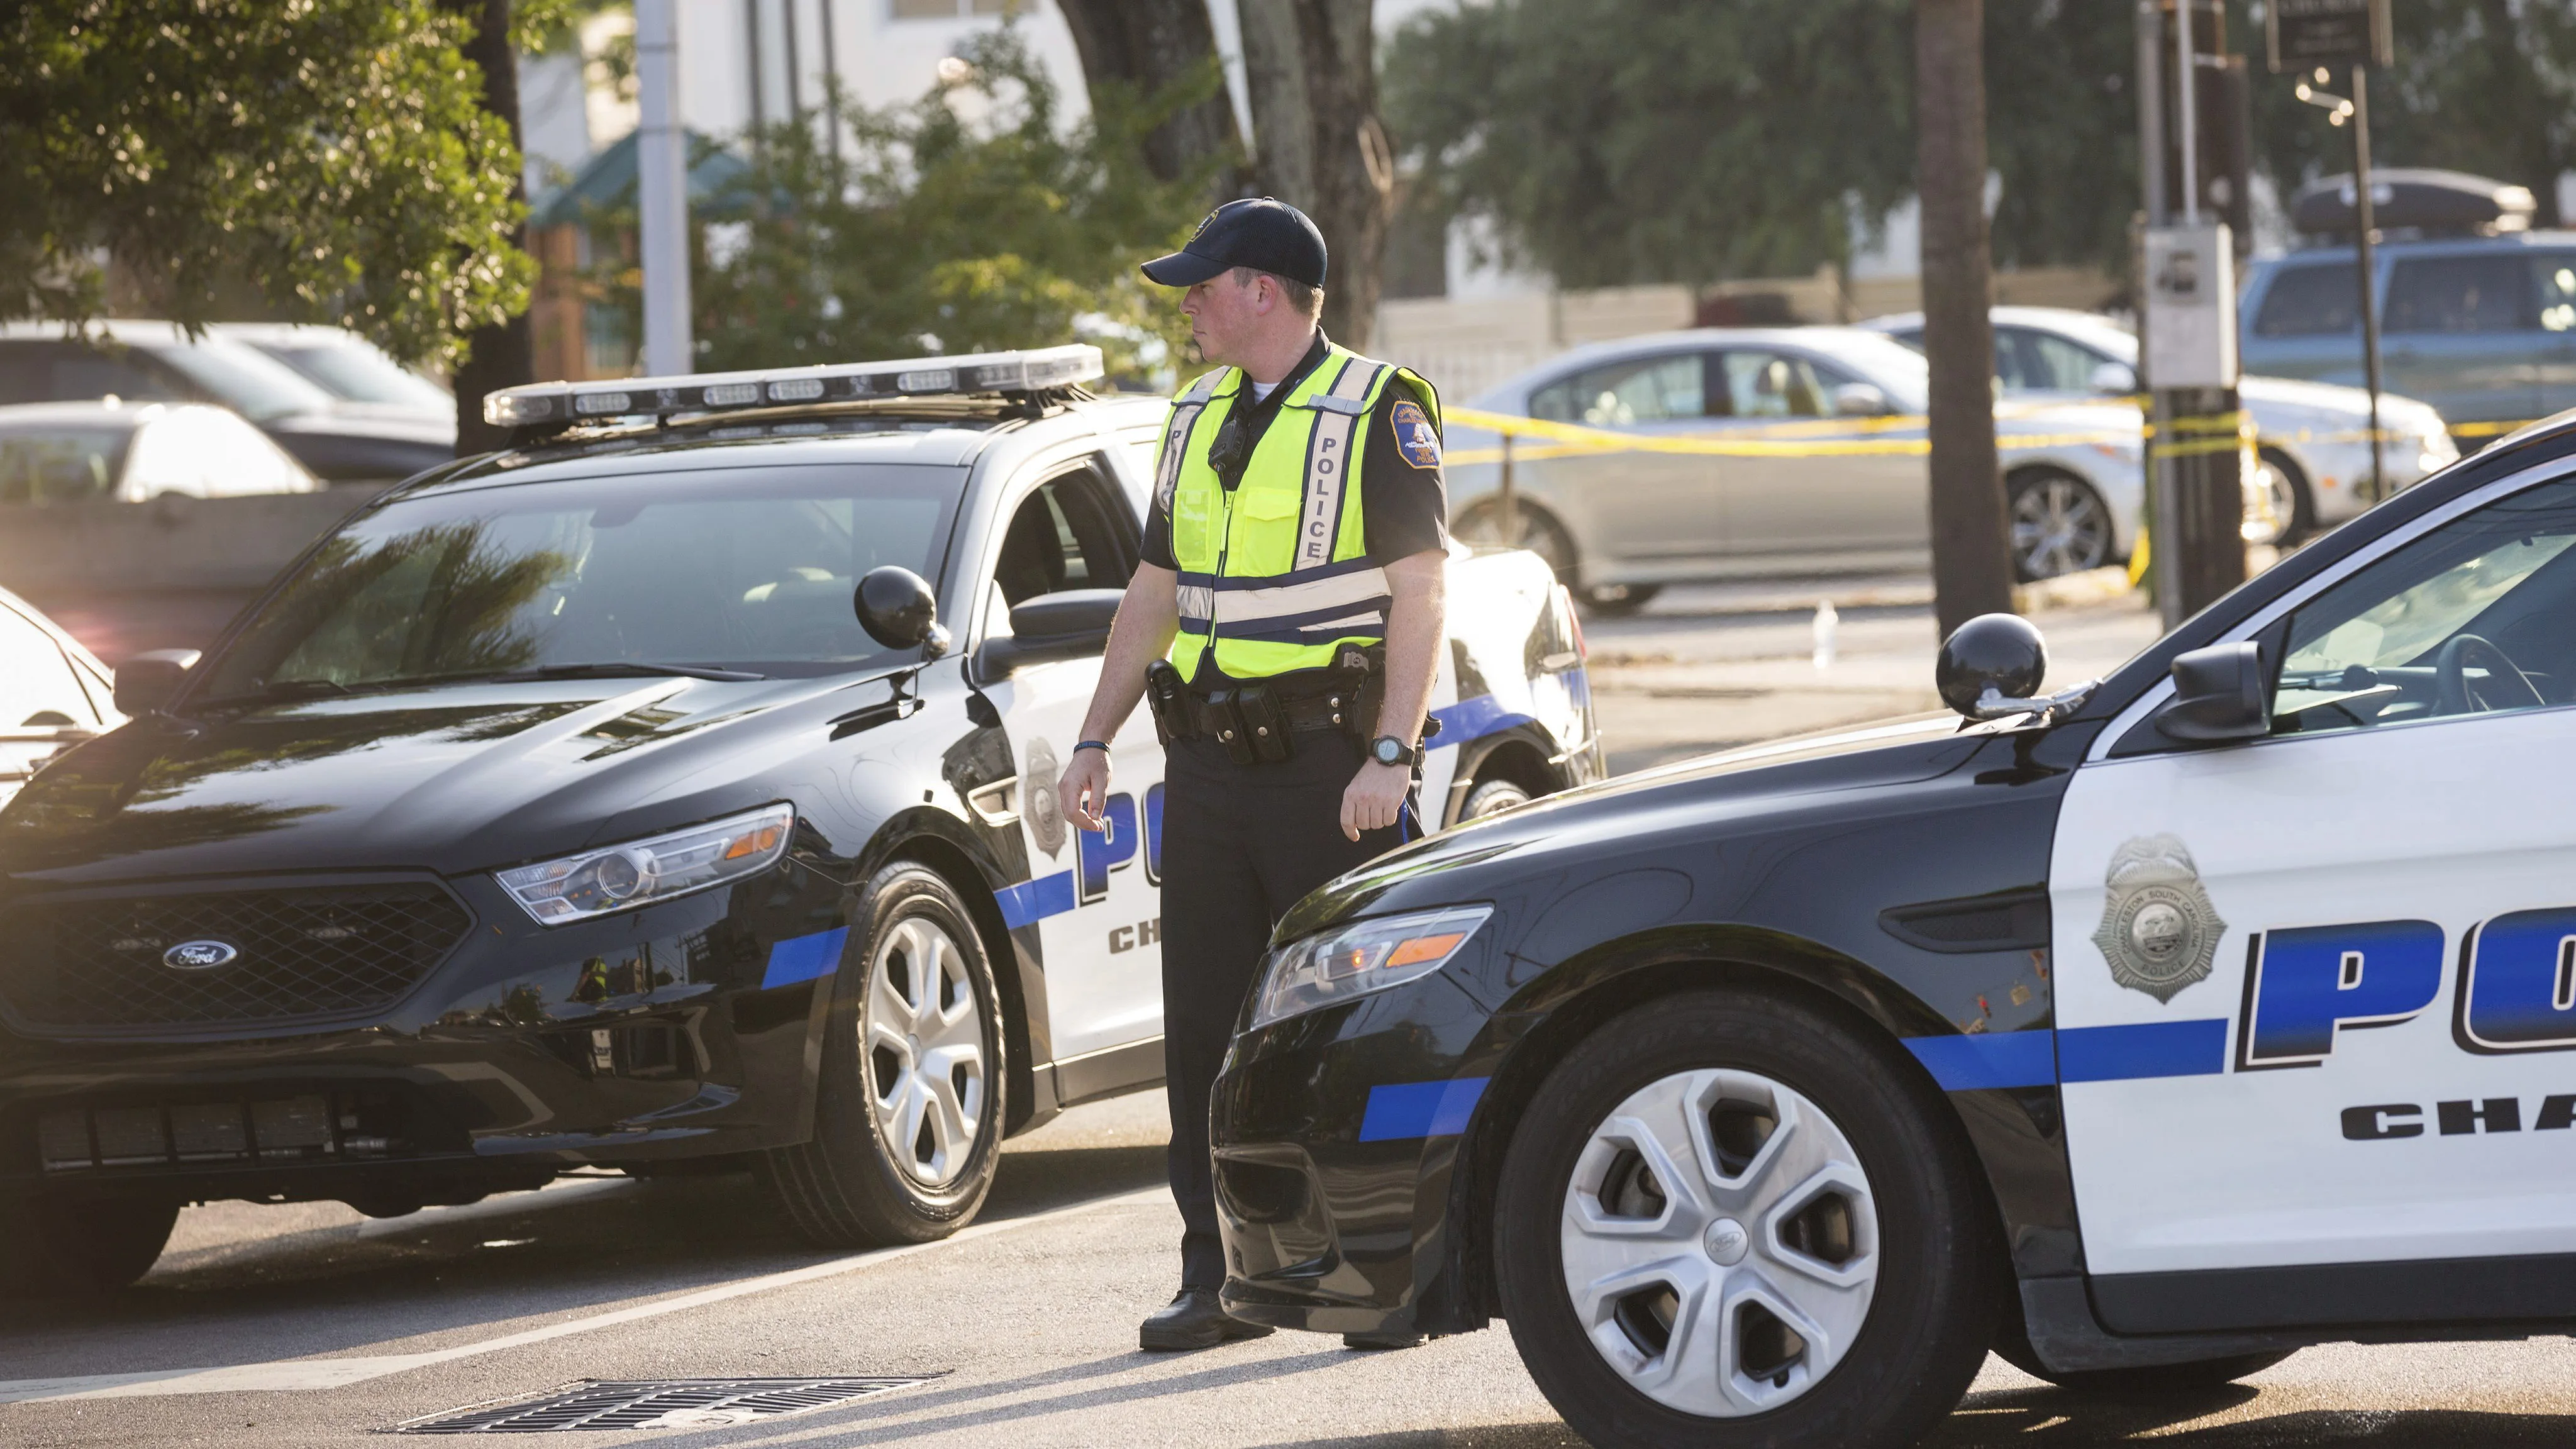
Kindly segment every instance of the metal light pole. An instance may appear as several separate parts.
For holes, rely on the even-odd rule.
[[[2357,265],[2368,396],[2372,471],[2369,498],[2374,504],[2387,496],[2380,411],[2382,383],[2379,330],[2375,296],[2374,241],[2375,220],[2372,190],[2365,64],[2356,61],[2351,68],[2355,169]]]
[[[664,376],[688,373],[693,365],[686,181],[686,138],[678,113],[677,0],[634,0],[636,59],[640,112],[637,145],[640,251],[643,299],[643,370],[646,375]]]
[[[2393,23],[2390,0],[2272,0],[2266,18],[2270,68],[2276,73],[2313,69],[2313,81],[2320,86],[2329,80],[2332,66],[2349,64],[2352,90],[2349,101],[2322,92],[2303,79],[2295,88],[2297,99],[2327,109],[2331,125],[2352,124],[2353,136],[2357,284],[2363,337],[2364,369],[2370,404],[2369,427],[2373,466],[2367,496],[2373,503],[2387,497],[2380,401],[2382,379],[2374,261],[2375,206],[2372,191],[2366,75],[2368,66],[2394,64]]]

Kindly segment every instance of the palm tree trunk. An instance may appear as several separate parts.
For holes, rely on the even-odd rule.
[[[2012,573],[1994,420],[1990,242],[1984,199],[1986,172],[1982,0],[1916,0],[1918,156],[1925,353],[1929,362],[1930,516],[1936,615],[1943,636],[1977,614],[2010,610]]]

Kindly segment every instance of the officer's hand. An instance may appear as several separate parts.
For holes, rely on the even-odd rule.
[[[1373,760],[1363,765],[1346,790],[1341,809],[1341,828],[1348,839],[1357,842],[1364,831],[1387,828],[1396,824],[1411,787],[1411,770],[1408,766],[1382,764]]]
[[[1081,829],[1097,832],[1105,829],[1103,813],[1108,792],[1110,766],[1107,754],[1099,749],[1083,749],[1075,752],[1056,786],[1062,815]]]

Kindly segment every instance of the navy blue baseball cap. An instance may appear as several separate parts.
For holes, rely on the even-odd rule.
[[[1206,217],[1182,250],[1142,264],[1145,277],[1165,286],[1189,287],[1236,267],[1248,267],[1316,287],[1324,285],[1328,261],[1325,242],[1314,222],[1298,209],[1271,197],[1226,202]]]

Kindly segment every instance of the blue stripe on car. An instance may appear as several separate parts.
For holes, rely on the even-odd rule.
[[[763,990],[812,980],[832,973],[837,967],[848,932],[846,926],[817,933],[781,940],[772,945],[761,984]]]
[[[1370,1090],[1358,1139],[1362,1142],[1424,1138],[1460,1134],[1465,1130],[1476,1104],[1490,1079],[1478,1078],[1374,1086]]]
[[[1904,1042],[1945,1091],[2048,1086],[2063,1082],[2093,1082],[2222,1073],[2226,1064],[2227,1020],[2214,1018],[2052,1030],[2044,1028],[2005,1033],[1912,1038]]]
[[[2055,1085],[2054,1033],[2044,1029],[1994,1034],[1971,1034],[1907,1039],[1905,1043],[1944,1090],[1951,1091]]]
[[[1531,716],[1509,711],[1490,693],[1432,711],[1442,727],[1427,747],[1431,749],[1448,748],[1519,725],[1537,723]]]
[[[2225,1070],[2228,1021],[2222,1018],[2063,1029],[2058,1031],[2057,1058],[2062,1082],[2101,1081],[2216,1074]]]
[[[1033,924],[1046,917],[1073,911],[1076,902],[1073,871],[1069,870],[1004,888],[997,892],[997,902],[1007,928],[1016,929]]]

